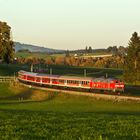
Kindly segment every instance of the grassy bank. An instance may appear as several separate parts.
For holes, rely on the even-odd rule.
[[[51,93],[46,91],[42,91],[24,88],[20,86],[16,86],[16,91],[13,84],[9,86],[4,84],[5,85],[0,85],[0,118],[1,122],[0,129],[0,139],[59,139],[63,140],[70,139],[93,139],[97,140],[106,139],[110,140],[115,139],[115,140],[122,139],[140,139],[140,104],[133,102],[117,102],[100,100],[96,100],[92,98],[88,97],[84,97],[65,94],[59,93]]]

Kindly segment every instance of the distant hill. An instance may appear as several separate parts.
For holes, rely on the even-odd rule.
[[[15,48],[15,50],[16,52],[20,50],[29,50],[31,52],[38,52],[45,53],[43,52],[48,53],[60,53],[66,51],[64,50],[59,50],[48,48],[44,48],[46,47],[39,46],[28,44],[23,44],[19,42],[14,42]]]

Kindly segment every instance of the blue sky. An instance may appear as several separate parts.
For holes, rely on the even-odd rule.
[[[44,46],[51,48],[60,49],[78,49],[85,48],[85,46],[92,46],[92,48],[106,48],[112,45],[122,45],[127,46],[129,39],[134,31],[140,32],[140,0],[0,0],[0,21],[6,21],[12,28],[12,33],[14,41],[19,41],[23,43],[27,43]]]

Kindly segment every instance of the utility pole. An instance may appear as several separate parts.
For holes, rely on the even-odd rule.
[[[87,74],[86,73],[86,69],[84,69],[84,76],[85,78]]]
[[[33,72],[33,62],[31,65],[30,71]]]
[[[50,75],[52,75],[52,68],[50,68]]]
[[[106,72],[106,78],[108,78],[108,74]]]

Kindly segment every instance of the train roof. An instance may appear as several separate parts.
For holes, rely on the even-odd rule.
[[[51,78],[62,79],[66,80],[64,79],[75,80],[80,80],[87,81],[85,80],[89,81],[94,79],[90,77],[84,77],[70,76],[65,76],[57,75],[43,74],[39,73],[29,72],[21,70],[22,71],[18,71],[27,75],[39,77],[41,76]]]
[[[40,77],[41,76],[42,77],[53,78],[67,80],[67,79],[70,80],[77,80],[88,81],[92,81],[90,80],[97,82],[109,82],[117,80],[118,79],[112,78],[107,78],[101,77],[99,78],[85,77],[69,76],[65,76],[57,75],[43,74],[39,73],[29,72],[21,70],[21,71],[18,72],[23,73],[27,75],[32,76]]]

